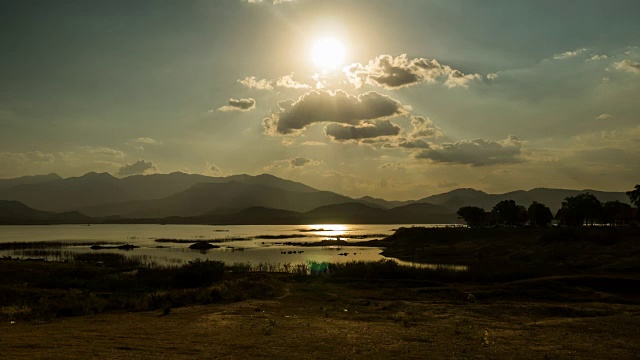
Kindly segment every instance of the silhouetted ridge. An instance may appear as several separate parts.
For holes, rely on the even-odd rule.
[[[0,179],[0,188],[6,188],[20,185],[24,185],[42,183],[50,181],[59,180],[63,178],[58,175],[59,174],[51,173],[46,175],[24,176],[15,178],[5,179]]]
[[[16,201],[10,201],[0,200],[0,224],[50,224],[57,223],[86,223],[89,219],[88,217],[78,212],[71,212],[57,213],[41,211],[31,208],[20,202]]]

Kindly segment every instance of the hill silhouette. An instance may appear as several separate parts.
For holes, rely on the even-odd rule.
[[[63,179],[54,174],[41,178],[32,177],[1,180],[7,186],[0,186],[0,199],[20,201],[32,207],[48,211],[65,211],[105,204],[143,200],[160,199],[184,191],[197,184],[204,183],[226,183],[232,181],[252,185],[261,185],[283,190],[302,192],[317,192],[318,190],[297,182],[282,179],[266,174],[256,176],[244,175],[236,175],[228,177],[211,177],[202,175],[177,172],[166,174],[137,175],[119,179],[107,173],[99,173],[91,172],[82,176]]]
[[[9,179],[0,179],[0,189],[5,188],[9,188],[14,186],[23,185],[42,183],[50,181],[63,179],[58,174],[53,173],[45,175],[25,176]]]
[[[581,193],[588,192],[594,195],[602,202],[618,200],[625,203],[629,203],[629,199],[624,192],[609,192],[586,189],[582,190],[536,188],[526,191],[522,190],[498,194],[490,194],[474,189],[457,189],[449,192],[428,197],[418,200],[418,202],[425,202],[443,206],[453,211],[465,206],[477,206],[489,211],[498,203],[503,200],[513,200],[519,205],[527,207],[534,201],[546,204],[554,213],[561,207],[562,202],[566,197],[575,196]]]
[[[79,211],[91,216],[109,216],[118,215],[136,218],[154,218],[170,216],[178,216],[189,217],[214,212],[218,209],[232,209],[238,211],[251,207],[261,207],[301,212],[309,211],[321,206],[352,201],[351,198],[330,192],[320,191],[306,191],[302,192],[290,191],[263,185],[252,185],[234,181],[222,183],[203,183],[197,184],[184,191],[159,199],[113,203],[95,206],[78,208]]]
[[[332,224],[339,223],[362,224],[450,224],[456,222],[457,216],[452,213],[447,213],[448,209],[439,206],[427,204],[416,204],[394,209],[385,209],[355,202],[346,202],[344,203],[327,205],[316,208],[306,212],[300,212],[257,206],[251,207],[238,211],[223,210],[210,212],[202,215],[185,217],[175,216],[156,218],[111,219],[109,223],[151,223],[174,224],[256,225],[277,224],[287,225],[306,224]]]
[[[14,225],[19,224],[69,224],[86,223],[90,220],[88,217],[78,212],[72,212],[56,213],[37,210],[29,207],[22,203],[15,201],[0,200],[0,224],[10,224]]]
[[[117,216],[132,218],[153,219],[168,217],[196,217],[204,214],[230,216],[251,207],[282,210],[303,213],[325,206],[350,203],[367,205],[366,209],[352,205],[339,207],[343,218],[376,221],[380,213],[368,209],[393,209],[386,217],[399,218],[409,223],[417,223],[422,211],[434,216],[444,214],[442,223],[456,221],[445,221],[462,206],[477,206],[489,210],[500,201],[512,199],[518,204],[527,207],[533,200],[546,204],[554,212],[560,207],[564,198],[588,191],[604,202],[617,200],[628,204],[628,198],[624,192],[608,192],[592,190],[576,190],[540,188],[493,194],[470,188],[459,189],[414,200],[402,201],[392,201],[366,196],[356,199],[332,192],[319,190],[301,183],[279,178],[268,174],[254,176],[244,174],[225,177],[215,177],[177,172],[166,174],[138,175],[118,179],[107,173],[91,172],[79,177],[62,178],[55,174],[32,176],[0,180],[0,199],[18,201],[32,208],[50,212],[77,211],[92,217]]]

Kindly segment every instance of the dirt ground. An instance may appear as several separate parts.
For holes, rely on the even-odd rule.
[[[283,296],[271,299],[175,308],[166,315],[161,312],[112,313],[56,319],[43,323],[21,321],[0,323],[0,359],[159,359],[237,359],[260,358],[287,359],[475,359],[633,359],[640,357],[640,304],[634,291],[629,294],[610,293],[584,285],[596,282],[585,279],[539,279],[495,286],[483,285],[454,285],[442,286],[417,282],[376,281],[368,282],[333,281],[274,274],[263,274],[280,285]],[[539,294],[540,289],[553,289],[557,283],[565,283],[566,294]],[[572,300],[566,300],[570,291]]]

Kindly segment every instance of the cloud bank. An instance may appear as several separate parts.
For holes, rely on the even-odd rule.
[[[414,156],[418,159],[427,159],[439,163],[446,163],[469,164],[475,166],[514,163],[523,161],[518,157],[521,153],[522,145],[522,141],[514,136],[510,135],[506,140],[495,141],[480,139],[463,140],[453,143],[446,143],[438,145],[434,145],[430,148],[420,152]]]

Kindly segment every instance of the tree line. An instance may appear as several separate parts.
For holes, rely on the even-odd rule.
[[[489,213],[482,208],[473,206],[461,207],[456,213],[465,220],[469,226],[481,226],[496,225],[519,226],[527,225],[539,227],[547,227],[555,218],[561,225],[578,226],[599,224],[608,225],[615,225],[628,224],[637,219],[638,215],[637,209],[640,205],[640,184],[626,193],[635,208],[628,204],[618,201],[608,201],[603,203],[595,196],[587,192],[568,197],[562,202],[562,206],[554,217],[549,207],[534,200],[528,208],[516,204],[515,200],[503,200],[496,204]]]

